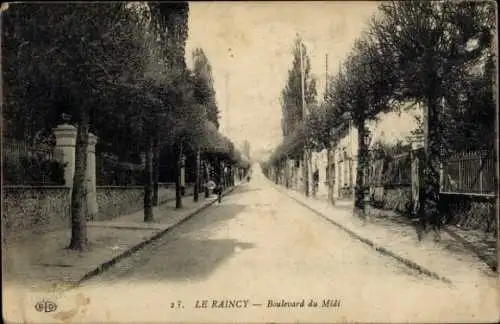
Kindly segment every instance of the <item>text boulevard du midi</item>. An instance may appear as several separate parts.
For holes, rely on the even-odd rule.
[[[298,307],[296,308],[307,307],[322,307],[331,308],[340,307],[340,299],[324,299],[318,302],[313,300],[307,301],[303,299],[296,301],[274,300],[269,300],[265,303],[252,303],[248,300],[196,300],[195,308],[200,308],[204,309],[209,308],[243,308],[256,307],[279,308],[290,308]]]

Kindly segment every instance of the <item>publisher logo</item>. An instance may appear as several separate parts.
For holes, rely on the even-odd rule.
[[[48,313],[53,312],[57,309],[57,305],[55,302],[46,300],[42,300],[44,301],[40,301],[35,304],[35,310],[39,312],[43,312]]]

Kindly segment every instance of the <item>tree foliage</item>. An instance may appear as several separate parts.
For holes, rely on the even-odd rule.
[[[332,76],[322,106],[327,107],[323,117],[312,115],[304,125],[305,129],[299,132],[300,127],[293,128],[282,144],[278,146],[265,166],[278,165],[283,157],[292,153],[298,144],[287,142],[288,138],[298,141],[303,140],[303,134],[311,134],[312,146],[320,149],[335,142],[344,133],[348,120],[352,121],[358,132],[358,178],[356,200],[362,200],[361,181],[366,164],[367,149],[363,139],[367,131],[365,125],[366,121],[376,119],[381,112],[398,111],[408,102],[415,102],[424,106],[427,113],[423,124],[427,141],[422,184],[423,209],[420,217],[423,222],[437,227],[441,221],[439,215],[439,175],[437,166],[450,152],[487,148],[492,149],[495,141],[495,101],[494,96],[496,68],[494,62],[495,3],[484,1],[437,2],[429,1],[387,1],[380,4],[367,29],[355,42],[352,49],[336,74]],[[283,101],[284,131],[299,113],[286,107],[294,107],[292,100]]]
[[[159,151],[168,148],[175,152],[174,158],[179,162],[183,152],[205,146],[207,151],[222,152],[229,162],[237,155],[231,142],[217,133],[214,138],[217,144],[211,148],[206,142],[207,131],[205,125],[207,118],[218,124],[212,81],[186,69],[184,58],[189,8],[187,2],[168,3],[147,2],[143,3],[99,3],[43,4],[21,3],[11,4],[3,14],[3,29],[4,107],[5,135],[30,141],[37,137],[41,130],[49,130],[59,122],[62,113],[71,115],[71,122],[78,126],[74,183],[72,194],[72,236],[70,247],[81,250],[87,247],[86,226],[86,188],[84,180],[86,170],[88,133],[92,131],[100,137],[99,150],[114,153],[124,159],[132,159],[147,151],[145,194],[145,219],[151,220],[150,205],[153,165],[158,166]]]
[[[195,97],[198,103],[204,105],[206,109],[207,119],[215,125],[219,129],[219,113],[216,101],[214,87],[213,83],[212,68],[207,56],[201,48],[198,48],[193,51],[192,57],[193,56],[194,65],[193,69],[195,81]]]
[[[398,72],[398,80],[393,96],[403,100],[416,100],[429,107],[429,137],[437,140],[442,149],[458,150],[461,145],[455,140],[458,135],[463,143],[468,132],[445,132],[445,128],[453,121],[460,123],[458,118],[449,119],[448,116],[460,115],[459,111],[474,110],[465,108],[467,97],[471,101],[471,91],[480,98],[478,102],[492,99],[491,92],[486,94],[492,87],[493,63],[486,63],[491,60],[494,25],[494,8],[492,2],[431,2],[410,1],[406,2],[387,2],[380,5],[380,15],[372,20],[371,32],[379,47],[392,52],[394,57],[394,70]],[[474,86],[472,80],[478,78],[471,75],[472,70],[477,69],[479,65],[485,65],[483,76],[483,92]],[[487,115],[491,117],[494,112],[492,104],[483,105],[484,111],[475,117]],[[485,122],[488,118],[483,117],[479,119]],[[457,129],[453,125],[449,130]],[[433,154],[438,154],[432,147]],[[466,128],[473,126],[471,122]],[[491,122],[488,128],[492,130]]]

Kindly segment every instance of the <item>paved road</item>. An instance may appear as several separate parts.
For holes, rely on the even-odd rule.
[[[389,321],[463,319],[467,314],[477,312],[468,300],[458,297],[458,293],[445,284],[418,274],[396,261],[379,253],[353,238],[276,190],[256,168],[250,183],[243,185],[216,205],[179,226],[159,240],[119,263],[103,274],[89,281],[77,290],[92,298],[92,317],[112,321],[215,321],[219,322],[240,320],[251,321],[347,321]],[[268,308],[269,300],[282,301],[305,301],[305,307],[287,308]],[[222,304],[214,300],[233,299],[246,301],[247,308],[211,308]],[[340,300],[340,307],[321,307],[325,299],[331,299],[330,305],[336,305]],[[318,307],[306,307],[311,298],[318,302]],[[197,300],[200,307],[206,299],[209,309],[195,308]],[[243,301],[232,306],[245,306]]]

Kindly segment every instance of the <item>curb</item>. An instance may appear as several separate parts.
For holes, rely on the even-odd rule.
[[[475,253],[478,258],[487,266],[490,271],[497,272],[498,264],[497,260],[493,258],[491,258],[487,255],[473,246],[473,245],[451,229],[446,227],[442,229],[442,230],[458,241],[467,248],[474,253]]]
[[[428,269],[409,259],[399,255],[396,253],[382,246],[377,245],[374,241],[363,237],[358,234],[350,229],[339,223],[329,218],[322,213],[305,203],[288,194],[287,192],[273,183],[274,187],[281,192],[293,200],[321,217],[326,220],[335,225],[346,232],[351,236],[364,243],[368,245],[380,253],[391,257],[404,264],[411,269],[415,270],[434,279],[439,280],[448,284],[453,285],[453,282],[448,278],[440,275],[433,271]]]
[[[102,263],[94,269],[86,273],[82,278],[75,282],[71,284],[72,287],[79,286],[84,282],[97,275],[103,272],[115,264],[119,261],[127,257],[149,244],[157,240],[167,233],[171,230],[178,226],[212,205],[218,201],[215,197],[214,199],[199,207],[189,213],[183,218],[174,224],[165,229],[160,231],[147,239],[135,245],[124,251],[120,254]],[[238,187],[241,183],[226,190],[222,195],[223,196],[228,195]]]

